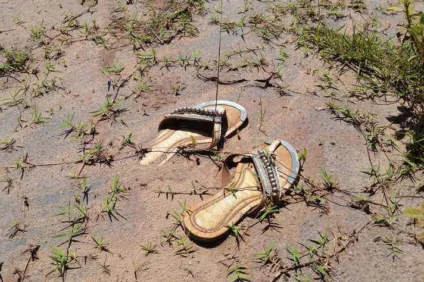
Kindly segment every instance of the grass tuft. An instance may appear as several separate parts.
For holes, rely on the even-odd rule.
[[[352,34],[333,29],[325,25],[320,25],[313,28],[306,28],[303,37],[303,42],[312,47],[318,47],[318,52],[322,58],[332,65],[335,61],[339,62],[342,69],[347,68],[356,72],[359,80],[366,91],[371,93],[371,99],[383,98],[387,100],[388,97],[403,100],[406,106],[402,117],[399,121],[402,128],[403,136],[409,137],[406,147],[407,151],[404,155],[404,163],[401,168],[401,174],[410,175],[424,168],[424,159],[421,155],[424,151],[423,131],[424,121],[424,71],[423,64],[418,58],[422,55],[416,45],[414,40],[406,40],[401,44],[397,44],[392,40],[385,40],[379,33],[369,30],[368,26],[354,29]],[[378,137],[378,131],[368,133],[371,149],[375,150]],[[349,117],[356,126],[358,121],[354,117],[352,112],[343,112],[342,114]]]
[[[27,70],[27,66],[29,61],[30,61],[30,56],[28,51],[26,50],[16,50],[13,49],[9,50],[1,50],[0,55],[4,57],[6,61],[4,63],[0,63],[0,77],[9,74],[17,72],[23,72]]]

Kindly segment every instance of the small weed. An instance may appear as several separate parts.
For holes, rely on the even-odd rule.
[[[364,0],[351,0],[349,4],[348,3],[348,7],[360,13],[361,13],[367,10],[367,6]]]
[[[95,142],[94,147],[84,150],[83,153],[82,157],[80,158],[79,162],[81,162],[85,165],[93,165],[97,163],[103,163],[110,164],[112,160],[112,157],[107,154],[103,145],[103,141],[100,141],[96,143]]]
[[[16,25],[20,25],[26,22],[24,20],[23,21],[20,15],[16,16],[13,17],[13,21]]]
[[[283,65],[289,57],[289,56],[285,50],[281,50],[279,54],[279,59],[278,57],[279,63],[280,64],[282,64]]]
[[[134,148],[135,148],[135,144],[132,136],[132,133],[127,134],[129,135],[123,136],[122,145],[124,146],[128,146]]]
[[[329,266],[327,265],[323,265],[315,264],[313,268],[313,271],[320,276],[318,277],[323,280],[330,276],[329,271]]]
[[[255,254],[255,260],[263,265],[265,265],[269,263],[271,263],[272,253],[274,251],[275,247],[275,242],[266,248],[264,252]]]
[[[230,281],[233,282],[247,282],[251,281],[249,274],[246,267],[245,267],[240,264],[236,263],[236,264],[228,269],[228,273],[227,276],[230,276]]]
[[[81,139],[86,136],[89,135],[93,135],[93,136],[98,133],[96,129],[96,124],[92,122],[88,125],[84,124],[84,122],[78,122],[78,123],[75,127],[74,132],[75,130],[75,136],[73,136],[77,139]]]
[[[104,242],[103,238],[98,238],[91,236],[93,237],[91,237],[93,241],[94,241],[96,245],[95,247],[101,251],[99,252],[110,252],[108,248],[106,243]]]
[[[113,64],[115,65],[109,66],[108,66],[102,69],[102,73],[107,77],[109,77],[111,74],[120,75],[123,70],[124,70],[125,66],[122,65],[118,63]]]
[[[141,270],[142,271],[149,269],[147,268],[148,262],[146,262],[136,265],[134,263],[134,276],[136,281],[138,281],[138,274]]]
[[[301,153],[300,152],[298,156],[300,163],[301,161],[302,166],[303,166],[308,156],[308,151],[305,147]]]
[[[138,90],[139,94],[144,93],[148,93],[153,91],[152,87],[146,83],[144,82],[140,82],[137,88],[137,92]]]
[[[35,41],[40,45],[47,45],[46,28],[44,24],[44,22],[43,22],[38,26],[32,27],[30,30],[30,34],[31,38]]]
[[[161,242],[161,246],[163,243],[167,243],[171,246],[173,242],[179,239],[179,237],[177,236],[175,231],[165,232],[166,231],[161,231],[162,237],[165,239]]]
[[[233,224],[229,224],[231,225],[228,225],[229,231],[230,229],[230,234],[235,237],[237,245],[238,247],[240,243],[240,240],[244,242],[244,239],[240,228]]]
[[[83,235],[86,234],[86,229],[85,225],[80,223],[75,223],[78,221],[74,221],[70,222],[70,229],[63,233],[58,234],[53,237],[56,238],[64,238],[67,240],[63,243],[71,242],[75,242],[75,238]]]
[[[265,219],[269,219],[271,217],[275,214],[281,213],[280,212],[280,208],[276,206],[270,206],[266,206],[268,207],[263,211],[259,217],[259,222],[263,222]]]
[[[58,248],[52,248],[54,247],[51,248],[52,254],[50,257],[52,259],[54,266],[55,264],[55,269],[54,269],[46,275],[46,277],[55,272],[58,272],[61,277],[64,277],[67,271],[68,270],[72,268],[70,267],[76,263],[77,263],[75,256],[72,256],[68,254],[64,251]]]
[[[324,183],[325,190],[326,189],[330,191],[337,187],[337,181],[335,181],[333,177],[329,175],[327,171],[323,168],[321,168],[321,173]]]
[[[312,183],[311,183],[307,185],[301,184],[299,184],[294,187],[294,192],[299,195],[303,197],[307,205],[313,206],[319,208],[324,212],[328,212],[328,209],[325,204],[326,204],[326,200],[321,195],[320,190]]]
[[[398,257],[404,252],[399,247],[402,242],[398,239],[393,237],[394,238],[385,238],[384,237],[383,242],[387,247],[389,251],[390,252],[388,256],[391,256],[393,261],[397,258],[397,259],[401,259]]]
[[[210,151],[212,159],[216,161],[222,161],[224,158],[224,156],[217,151],[213,149],[210,150],[212,151]]]
[[[140,246],[142,250],[145,254],[145,256],[148,256],[150,254],[154,254],[158,253],[157,248],[156,250],[156,245],[152,243],[149,243],[145,245],[140,245]]]
[[[117,122],[117,117],[119,117],[121,113],[122,113],[126,110],[118,108],[122,101],[114,101],[112,100],[108,97],[106,97],[106,102],[102,105],[101,106],[99,110],[92,112],[93,116],[96,117],[100,117],[100,120],[110,120],[113,122]]]
[[[293,262],[295,267],[299,267],[300,265],[300,252],[294,247],[292,247],[288,249],[288,251],[291,255],[291,257],[289,259]]]
[[[117,0],[116,3],[117,7],[116,5],[115,12],[117,12],[122,13],[127,11],[128,10],[125,3],[122,1],[121,0]]]
[[[18,89],[11,93],[9,98],[0,99],[0,105],[4,105],[10,107],[17,107],[21,105],[25,105],[25,99],[24,94],[25,96],[25,91],[22,89]]]
[[[47,122],[47,118],[43,117],[42,115],[37,108],[34,108],[33,116],[33,120],[32,122],[37,125],[43,125]]]
[[[176,226],[183,226],[182,224],[183,220],[182,215],[179,213],[175,211],[173,211],[173,213],[171,215],[172,217],[175,221]]]
[[[26,152],[21,158],[16,161],[16,168],[20,173],[20,180],[21,178],[22,180],[25,173],[25,171],[30,167],[26,165],[28,164],[27,163],[28,155]]]
[[[61,128],[64,129],[64,132],[61,134],[65,136],[65,138],[68,136],[77,129],[76,124],[75,126],[73,122],[74,116],[74,114],[70,114],[72,115],[68,115],[68,116],[62,123]]]
[[[2,190],[3,193],[5,190],[7,194],[9,194],[12,187],[13,186],[13,182],[12,178],[11,178],[7,175],[6,175],[3,180],[0,181],[0,183],[6,183],[5,187]]]
[[[1,141],[0,142],[0,151],[9,152],[16,151],[16,140],[13,138],[8,138]]]
[[[374,220],[376,224],[385,226],[390,227],[392,227],[394,223],[397,219],[397,218],[392,215],[384,216],[386,215],[378,215],[376,216],[375,216]]]
[[[320,248],[324,248],[325,246],[329,241],[329,237],[327,233],[322,234],[320,233],[319,232],[320,238],[316,239],[310,239],[310,241],[318,246],[318,250]]]
[[[13,221],[12,227],[8,230],[9,234],[8,236],[11,240],[12,239],[20,232],[26,232],[25,227],[23,223],[19,221],[15,221],[14,223]]]
[[[183,215],[189,211],[189,210],[187,205],[185,201],[182,205],[179,201],[179,204],[182,210],[181,212],[174,211],[170,214],[174,220],[175,222],[175,228],[179,226],[183,227]],[[168,186],[169,191],[168,193],[170,192],[173,198],[174,193],[170,190],[170,186]],[[169,213],[168,214],[169,216]]]
[[[125,193],[127,193],[127,189],[121,184],[119,182],[119,177],[115,177],[111,188],[109,194],[105,199],[104,202],[104,207],[103,212],[107,213],[108,216],[111,221],[113,217],[114,218],[117,219],[116,215],[121,216],[119,217],[125,218],[117,212],[116,207],[118,201],[125,198]]]
[[[196,251],[196,250],[190,242],[188,241],[186,237],[182,237],[176,241],[176,244],[178,248],[175,252],[176,255],[182,256],[186,256]]]
[[[110,193],[115,195],[121,198],[123,198],[125,193],[127,193],[128,190],[121,184],[120,183],[119,178],[117,175],[114,179],[113,184],[111,188]]]
[[[188,214],[189,210],[188,206],[187,205],[186,201],[183,202],[185,203],[179,203],[180,207],[182,211],[181,210],[181,215]]]
[[[117,199],[111,195],[105,198],[103,206],[104,206],[103,211],[108,215],[110,220],[112,220],[112,218],[116,218],[115,214],[116,212],[116,207]]]
[[[374,218],[375,223],[381,225],[389,227],[393,227],[394,223],[396,222],[398,218],[396,214],[399,210],[399,205],[398,200],[394,199],[390,199],[390,203],[386,206],[381,207],[385,210],[386,214],[377,214]]]
[[[88,194],[91,188],[87,183],[87,177],[83,177],[82,179],[81,188],[81,192],[83,195],[83,200],[85,200],[87,204],[88,202]]]
[[[105,262],[104,260],[103,264],[98,263],[99,265],[102,269],[103,273],[107,274],[109,277],[111,273],[110,266],[111,265],[107,265],[107,256],[105,256]]]
[[[1,63],[0,66],[0,77],[3,76],[17,72],[27,72],[28,64],[30,60],[30,55],[28,51],[26,50],[13,50],[15,49],[7,50],[6,49],[2,50],[0,48],[0,54],[5,57],[6,61],[5,63]]]

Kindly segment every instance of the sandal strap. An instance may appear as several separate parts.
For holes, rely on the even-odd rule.
[[[265,194],[267,201],[270,201],[274,204],[278,204],[280,197],[280,186],[279,179],[275,165],[274,161],[271,155],[267,155],[263,149],[259,149],[257,153],[254,153],[252,158],[257,172],[258,172],[258,177],[262,185],[262,188]]]
[[[265,151],[261,149],[257,152],[252,154],[231,154],[224,160],[222,170],[222,187],[225,187],[231,180],[231,175],[229,170],[228,165],[235,157],[239,156],[251,158],[257,172],[258,179],[261,185],[263,194],[263,200],[268,203],[278,204],[280,199],[280,185],[278,176],[274,161],[271,156],[266,155]]]
[[[229,184],[231,182],[232,178],[230,171],[229,166],[230,163],[234,163],[233,160],[235,157],[239,156],[243,156],[245,157],[247,155],[239,154],[231,154],[227,156],[223,162],[223,164],[221,170],[221,184],[222,188],[223,188]]]
[[[185,107],[174,110],[169,115],[165,115],[159,128],[161,128],[162,123],[165,121],[173,119],[178,120],[188,120],[193,121],[208,122],[213,123],[212,140],[208,148],[212,148],[219,144],[223,137],[222,130],[222,123],[225,116],[225,109],[219,106],[215,109],[208,109],[193,107]]]
[[[225,109],[221,107],[217,107],[217,109],[208,109],[192,107],[185,107],[174,110],[170,114],[165,116],[165,118],[183,119],[190,120],[208,121],[211,122],[222,123],[222,120],[225,114]]]

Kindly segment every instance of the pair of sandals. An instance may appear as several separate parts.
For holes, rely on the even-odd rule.
[[[282,140],[275,140],[267,144],[256,147],[251,154],[232,154],[223,161],[222,174],[222,189],[216,194],[194,206],[185,214],[183,223],[188,234],[193,239],[206,242],[215,241],[227,233],[232,225],[236,224],[242,217],[267,205],[278,205],[282,195],[293,183],[297,177],[299,169],[299,160],[295,149],[288,143]],[[159,135],[152,143],[151,149],[141,161],[141,165],[147,165],[167,153],[167,158],[161,164],[165,162],[181,150],[188,151],[194,151],[209,150],[222,144],[225,138],[233,135],[247,120],[247,113],[244,107],[234,102],[225,100],[207,102],[191,107],[178,109],[165,116],[159,126]],[[235,172],[231,176],[229,167],[236,164]]]

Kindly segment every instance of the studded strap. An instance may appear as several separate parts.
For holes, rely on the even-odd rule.
[[[164,121],[173,119],[180,120],[188,120],[195,121],[208,122],[213,123],[212,141],[208,148],[214,148],[221,140],[222,136],[222,123],[225,116],[225,109],[219,106],[215,109],[208,109],[192,107],[186,107],[177,109],[173,111],[168,115],[165,116],[159,128],[160,128]]]
[[[263,194],[263,201],[267,203],[278,204],[280,197],[280,185],[278,176],[274,161],[271,155],[267,155],[265,151],[261,149],[257,152],[250,154],[245,155],[235,154],[229,155],[224,162],[222,170],[222,186],[224,187],[231,181],[231,177],[228,166],[231,160],[232,161],[235,157],[239,156],[251,158],[255,167],[257,173],[258,179],[261,185]]]
[[[260,181],[267,200],[271,200],[275,204],[279,203],[280,195],[280,187],[278,175],[275,166],[273,159],[271,155],[267,155],[264,150],[260,149],[257,153],[252,154],[252,158]]]
[[[212,109],[208,109],[189,107],[185,107],[172,111],[171,114],[165,116],[165,119],[179,119],[192,120],[207,121],[217,123],[222,123],[222,119],[225,113],[225,109],[218,107],[216,111]]]

